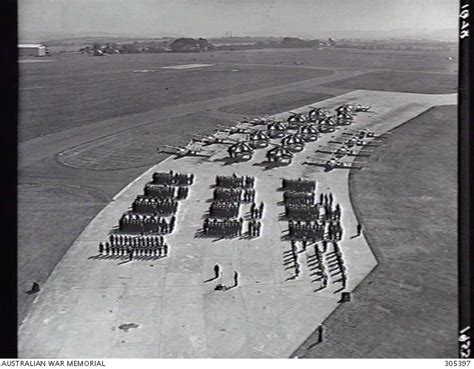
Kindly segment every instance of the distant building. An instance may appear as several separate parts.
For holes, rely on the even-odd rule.
[[[291,37],[284,37],[280,45],[283,47],[294,47],[296,48],[301,47],[305,47],[305,41],[299,38]]]
[[[39,57],[42,56],[46,56],[47,53],[46,46],[45,46],[41,44],[18,44],[18,55],[21,56],[35,56]]]
[[[202,38],[197,39],[189,38],[181,38],[174,41],[170,44],[171,50],[175,52],[192,52],[207,51],[210,45],[206,39]]]
[[[312,40],[304,40],[299,38],[291,37],[285,37],[280,44],[280,47],[291,48],[300,48],[319,47],[320,45],[320,41],[316,39]]]

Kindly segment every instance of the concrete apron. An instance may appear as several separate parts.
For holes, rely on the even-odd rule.
[[[223,166],[221,159],[226,157],[225,145],[210,145],[205,150],[214,155],[209,159],[190,157],[175,159],[171,157],[151,168],[123,189],[96,217],[83,231],[49,277],[19,329],[19,356],[39,358],[71,357],[200,358],[228,358],[289,357],[338,305],[341,283],[332,283],[339,277],[329,278],[328,288],[315,292],[319,285],[313,278],[308,260],[314,253],[314,247],[297,256],[302,267],[300,277],[292,279],[295,270],[285,263],[284,252],[290,250],[290,242],[281,240],[282,233],[287,229],[287,222],[278,220],[279,214],[283,213],[282,192],[277,191],[283,178],[304,178],[318,181],[317,194],[331,191],[342,208],[343,241],[339,242],[347,269],[348,281],[345,291],[350,292],[367,276],[377,263],[364,237],[351,238],[356,232],[357,220],[350,200],[347,169],[337,169],[326,173],[321,167],[302,165],[304,161],[328,159],[328,155],[314,152],[319,148],[327,147],[330,140],[341,140],[343,129],[324,135],[318,141],[306,144],[304,151],[295,155],[292,165],[268,170],[256,164],[264,162],[266,149],[257,150],[251,162]],[[166,238],[170,248],[169,256],[158,260],[123,262],[127,258],[107,260],[89,259],[98,253],[98,243],[107,240],[108,234],[144,187],[155,171],[171,171],[195,174],[195,180],[187,199],[180,202],[177,215],[176,230]],[[256,202],[265,202],[261,237],[254,239],[217,240],[210,238],[196,238],[195,233],[202,227],[203,215],[209,208],[216,176],[234,174],[256,176]],[[456,104],[457,95],[430,95],[360,90],[310,105],[332,109],[343,103],[370,104],[375,113],[359,113],[350,129],[368,128],[382,134],[437,105]],[[239,287],[226,291],[213,291],[217,282],[232,286],[233,271],[239,271]],[[203,283],[213,276],[213,265],[221,264],[223,274],[220,280]],[[118,328],[123,324],[137,324],[127,329]],[[242,215],[249,211],[250,205],[243,205]],[[293,111],[306,112],[309,108],[305,106]],[[285,118],[289,113],[282,113],[274,117]],[[351,303],[357,304],[356,294]]]

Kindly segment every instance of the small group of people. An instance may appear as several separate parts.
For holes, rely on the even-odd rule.
[[[291,241],[291,252],[290,254],[292,262],[293,260],[294,266],[293,264],[295,273],[294,278],[298,277],[299,276],[301,272],[301,268],[300,264],[298,260],[298,249],[296,243],[296,241],[292,240]]]
[[[257,207],[257,205],[254,201],[251,205],[250,214],[252,219],[262,219],[263,215],[264,208],[264,204],[262,201]]]
[[[248,203],[250,202],[254,202],[255,200],[255,193],[256,195],[255,189],[249,188],[251,189],[244,189],[243,188],[241,201]]]
[[[153,180],[152,183],[160,185],[170,185],[185,186],[192,185],[194,181],[194,174],[189,174],[175,173],[171,170],[168,172],[155,172],[152,177]]]
[[[315,279],[321,281],[321,285],[319,289],[318,290],[326,288],[328,284],[329,278],[329,276],[327,272],[327,268],[325,267],[323,258],[322,254],[324,254],[319,249],[317,244],[316,243],[314,248],[315,252],[311,257],[312,258],[308,258],[308,261],[313,263],[314,265],[314,271],[313,273],[319,278]]]
[[[347,269],[344,262],[342,253],[337,242],[333,242],[333,251],[326,255],[326,264],[328,265],[329,273],[331,273],[332,279],[335,281],[332,283],[341,282],[342,288],[345,289],[347,282]]]
[[[337,205],[333,207],[327,204],[328,205],[320,205],[321,213],[322,211],[321,219],[325,221],[341,221],[342,211],[341,207],[338,203]]]
[[[238,287],[239,283],[239,275],[238,271],[234,271],[233,276],[233,284],[232,286],[228,286],[220,282],[214,287],[214,290],[219,291],[225,291]],[[222,273],[221,268],[219,264],[215,264],[214,269],[214,277],[204,282],[209,282],[218,279],[222,277]]]
[[[255,177],[251,176],[237,176],[235,173],[231,176],[216,176],[216,187],[235,188],[253,188],[255,183]]]
[[[143,196],[138,196],[132,204],[132,211],[136,213],[151,213],[158,214],[164,216],[168,216],[172,215],[176,213],[178,209],[178,201],[170,198],[161,199],[153,197]]]
[[[133,214],[124,214],[119,221],[119,230],[122,232],[141,233],[145,233],[166,234],[173,232],[175,226],[176,218],[174,215],[170,217],[170,219],[157,215],[151,214]]]
[[[318,291],[327,287],[329,279],[328,268],[325,266],[322,254],[322,251],[318,247],[317,242],[310,242],[305,240],[299,241],[291,240],[291,251],[290,256],[294,263],[294,269],[295,275],[291,278],[296,278],[300,275],[301,271],[301,266],[298,260],[298,254],[306,251],[309,244],[314,244],[315,253],[307,257],[308,264],[311,270],[311,274],[317,277],[314,281],[320,281],[321,285],[316,291]],[[299,247],[298,243],[301,243],[301,246]]]
[[[330,220],[325,223],[327,223],[326,232],[324,239],[334,241],[338,241],[342,240],[343,234],[343,229],[341,224],[339,220]]]
[[[334,202],[334,197],[331,191],[328,193],[320,193],[319,200],[319,204],[322,205],[327,205],[332,206]]]
[[[248,236],[252,238],[257,237],[259,237],[261,233],[261,228],[262,224],[261,221],[253,219],[248,221]]]

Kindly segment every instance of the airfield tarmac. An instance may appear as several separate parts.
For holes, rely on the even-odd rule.
[[[21,92],[23,112],[20,128],[19,255],[19,324],[25,316],[35,296],[23,294],[35,279],[42,284],[82,230],[121,188],[153,164],[167,157],[154,151],[159,143],[183,144],[195,133],[208,134],[213,126],[239,119],[248,114],[262,114],[299,107],[302,101],[310,102],[349,92],[354,86],[327,87],[328,83],[345,79],[380,70],[417,72],[412,79],[419,82],[410,87],[417,92],[431,94],[433,81],[439,76],[439,83],[445,93],[455,91],[455,62],[447,62],[444,54],[377,52],[364,53],[358,52],[295,50],[264,50],[254,51],[207,54],[155,55],[128,55],[121,59],[100,60],[79,56],[71,62],[59,58],[50,63],[34,64],[35,70],[22,70],[23,85],[28,93]],[[255,74],[241,74],[238,78],[246,83],[238,87],[235,79],[221,78],[225,89],[219,90],[224,100],[203,89],[192,105],[180,103],[180,93],[172,91],[174,98],[160,107],[150,106],[150,101],[162,101],[163,94],[150,99],[150,94],[157,85],[149,84],[130,84],[127,75],[135,69],[153,68],[160,66],[196,63],[219,63],[216,74],[225,66],[229,72],[243,64],[260,70],[265,69],[264,78],[248,84]],[[312,76],[300,74],[301,81],[282,80],[281,77],[300,70],[318,74],[309,84],[300,83]],[[190,69],[157,86],[164,89],[188,80]],[[396,82],[382,79],[376,88],[398,90],[405,87]],[[129,87],[129,94],[137,96],[128,104],[122,97],[124,87]],[[128,106],[139,107],[142,111],[130,113]],[[61,82],[49,86],[41,83],[49,80]],[[57,96],[68,96],[61,104]],[[118,112],[126,117],[117,116],[117,106],[123,106]],[[204,74],[200,83],[204,83],[208,74]],[[335,79],[331,72],[341,73]],[[222,108],[212,104],[223,103]],[[180,111],[189,108],[185,115]],[[102,95],[111,99],[101,100]],[[22,67],[34,67],[26,63]],[[75,65],[82,66],[76,72]],[[191,120],[193,130],[188,129]],[[453,77],[449,82],[446,75]],[[247,93],[257,90],[257,94]]]
[[[82,233],[53,272],[20,329],[20,356],[28,357],[289,357],[338,305],[337,284],[324,292],[315,292],[309,266],[304,267],[302,277],[288,281],[292,274],[284,267],[283,256],[289,247],[287,242],[279,240],[284,229],[278,218],[281,193],[276,192],[282,177],[315,179],[321,191],[332,191],[343,209],[343,225],[345,233],[341,246],[349,272],[348,291],[352,291],[376,265],[376,261],[364,237],[352,238],[357,222],[350,199],[348,183],[348,170],[336,170],[325,174],[321,168],[301,165],[307,159],[317,159],[320,155],[313,150],[327,145],[332,138],[343,137],[339,131],[307,145],[291,166],[266,170],[257,164],[263,161],[263,149],[248,163],[223,166],[218,158],[225,156],[225,150],[217,148],[209,161],[193,157],[166,160],[152,168],[119,193]],[[154,171],[170,171],[196,173],[196,182],[191,188],[191,195],[178,214],[178,230],[168,238],[172,254],[163,260],[124,262],[116,260],[93,260],[99,241],[106,239],[108,232],[142,189]],[[215,173],[224,174],[254,175],[257,179],[257,201],[264,201],[267,206],[263,222],[263,236],[255,240],[214,241],[193,237],[202,224],[201,216],[206,212]],[[383,134],[433,106],[456,103],[456,95],[429,95],[371,91],[356,91],[312,105],[333,108],[342,103],[363,103],[370,101],[376,113],[358,114],[354,128],[367,128]],[[216,262],[224,267],[224,278],[231,279],[231,272],[238,269],[242,282],[237,289],[225,292],[213,291],[213,286],[202,283],[212,275],[212,267]],[[118,326],[135,323],[137,328],[124,333]],[[295,111],[305,111],[307,106]]]

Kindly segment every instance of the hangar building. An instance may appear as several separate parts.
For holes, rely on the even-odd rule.
[[[21,56],[45,56],[46,54],[46,48],[44,45],[40,44],[18,44],[18,55]]]

